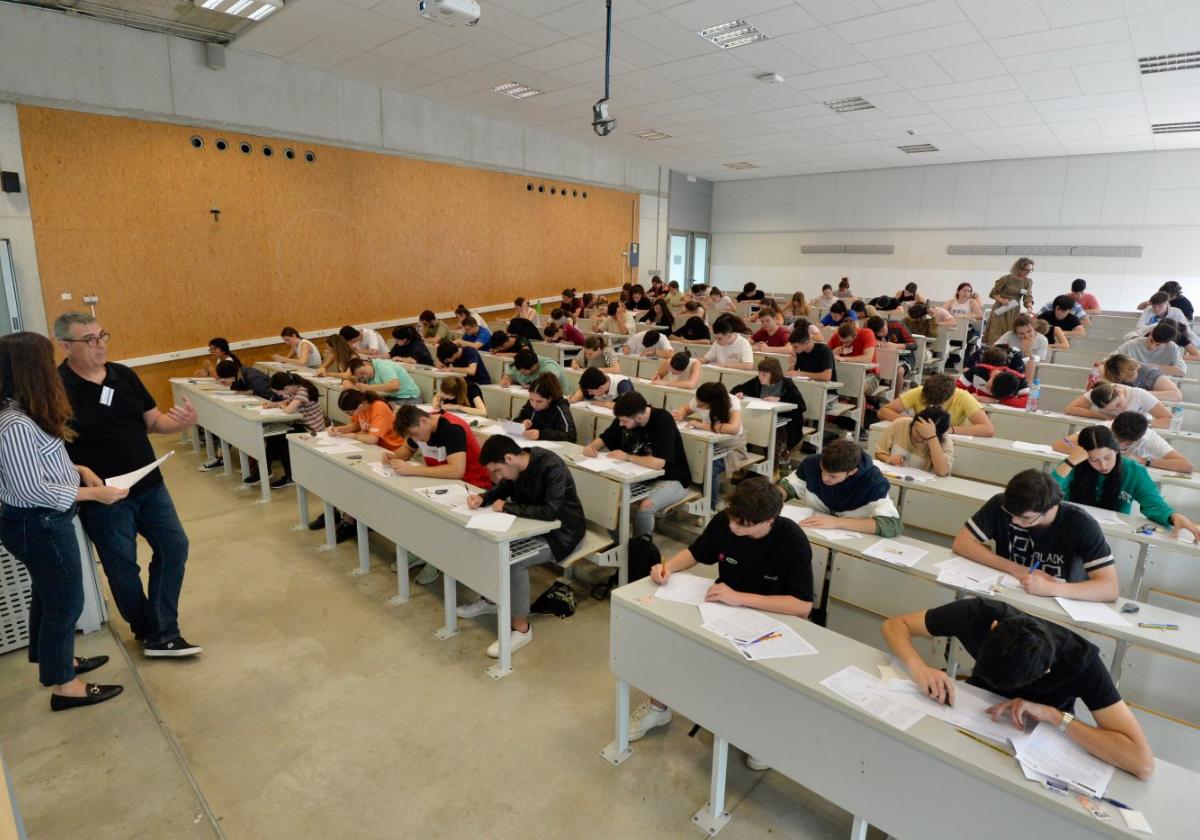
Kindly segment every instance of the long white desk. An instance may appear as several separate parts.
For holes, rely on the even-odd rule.
[[[851,664],[873,674],[891,658],[880,651],[799,619],[780,617],[819,650],[817,655],[749,663],[725,640],[701,628],[700,613],[694,606],[651,599],[655,585],[647,578],[612,592],[610,667],[616,677],[616,738],[600,754],[615,766],[629,759],[628,724],[630,686],[636,686],[712,732],[714,743],[709,801],[692,820],[712,836],[730,820],[724,802],[728,747],[732,743],[854,815],[853,839],[863,840],[870,824],[897,836],[931,840],[971,838],[1052,838],[1140,837],[1121,822],[1103,823],[1083,811],[1073,797],[1059,796],[1024,778],[1015,760],[960,734],[942,721],[927,716],[903,732],[820,686],[820,681]],[[1200,776],[1159,759],[1154,777],[1146,783],[1117,770],[1107,793],[1144,813],[1158,837],[1191,837],[1200,821]],[[657,739],[656,748],[670,748],[665,739]]]

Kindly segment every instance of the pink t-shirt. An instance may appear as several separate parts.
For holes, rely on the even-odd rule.
[[[1100,309],[1101,307],[1096,297],[1092,294],[1087,292],[1083,292],[1078,302],[1084,310]]]

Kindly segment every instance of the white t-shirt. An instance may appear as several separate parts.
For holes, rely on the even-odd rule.
[[[615,401],[619,395],[618,387],[629,378],[623,375],[609,373],[607,374],[609,385],[607,392],[598,397],[593,397],[586,393],[584,394],[585,400],[598,399],[606,401]]]
[[[637,354],[647,353],[654,350],[662,350],[667,351],[671,350],[671,345],[662,332],[655,330],[647,330],[631,336],[625,346],[630,353]],[[652,335],[656,337],[657,341],[647,346],[646,341]]]
[[[1032,355],[1040,361],[1048,357],[1049,343],[1046,336],[1036,333],[1033,340],[1031,348]],[[1005,344],[1018,351],[1022,350],[1022,344],[1020,338],[1015,332],[1010,330],[997,339],[993,344]]]
[[[296,349],[296,357],[298,364],[314,368],[319,367],[322,357],[319,351],[313,342],[307,339],[301,339],[299,344]]]
[[[733,342],[726,346],[719,344],[715,337],[711,347],[704,357],[705,361],[712,362],[719,365],[725,365],[731,363],[753,363],[753,349],[745,335],[737,334]]]
[[[1168,442],[1152,429],[1148,429],[1140,439],[1132,444],[1124,454],[1141,462],[1147,458],[1158,460],[1169,455],[1174,450]]]
[[[365,327],[360,328],[360,336],[359,343],[364,350],[376,353],[379,357],[387,357],[389,350],[388,346],[382,337],[376,330]]]
[[[1143,389],[1131,386],[1118,386],[1126,392],[1127,398],[1126,403],[1120,411],[1131,411],[1143,414],[1150,418],[1150,411],[1160,403],[1159,399],[1149,392]],[[1113,410],[1113,402],[1104,408],[1096,409],[1107,416],[1114,417],[1121,412]]]
[[[699,408],[696,398],[693,398],[690,404],[691,413],[697,416],[705,423],[711,425],[710,410],[706,408]],[[730,394],[731,412],[738,412],[742,411],[741,402],[738,397]],[[734,432],[724,432],[731,434],[740,435],[743,430],[741,426]]]

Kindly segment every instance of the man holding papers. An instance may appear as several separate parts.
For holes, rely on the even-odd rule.
[[[987,709],[993,720],[1012,720],[1015,734],[1032,722],[1045,722],[1056,727],[1092,755],[1145,781],[1154,773],[1154,759],[1144,732],[1114,685],[1096,646],[1063,627],[1024,614],[1009,605],[976,598],[956,601],[945,606],[890,618],[881,625],[884,638],[923,693],[941,703],[954,704],[956,682],[943,671],[928,667],[912,644],[912,638],[955,637],[976,661],[968,683],[1011,699]],[[1092,726],[1074,718],[1075,700],[1082,699],[1096,722]]]
[[[697,563],[719,566],[717,581],[706,591],[706,601],[807,618],[812,608],[813,596],[811,548],[803,531],[797,524],[781,516],[782,500],[767,478],[756,476],[740,483],[728,498],[728,506],[711,520],[699,538],[689,547],[651,568],[651,579],[658,585],[666,584],[672,574],[691,568]],[[633,741],[671,720],[671,709],[651,698],[631,714],[629,739]],[[767,769],[767,765],[747,755],[747,763],[753,769]]]
[[[203,650],[183,639],[178,624],[178,604],[190,545],[160,471],[155,468],[132,487],[127,497],[111,505],[87,504],[80,507],[80,518],[90,540],[96,547],[117,606],[147,657],[191,657]],[[67,448],[74,463],[91,468],[102,480],[132,472],[156,461],[148,433],[175,434],[196,424],[196,412],[189,402],[162,413],[133,369],[106,360],[109,336],[89,313],[67,312],[55,319],[54,334],[66,356],[58,370],[74,412],[71,426],[78,436]],[[140,533],[152,548],[148,587],[144,590],[137,558],[137,538]]]
[[[1035,469],[1028,469],[1013,476],[1002,493],[995,495],[967,521],[953,541],[954,552],[976,562],[999,570],[1017,578],[1027,593],[1043,596],[1059,596],[1086,601],[1114,601],[1118,595],[1118,579],[1112,553],[1096,521],[1079,507],[1062,501],[1062,491],[1052,477]],[[988,541],[994,542],[995,550],[987,548]]]

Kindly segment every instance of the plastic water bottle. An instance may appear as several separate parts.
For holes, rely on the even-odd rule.
[[[1034,378],[1028,393],[1027,402],[1027,412],[1038,412],[1038,405],[1041,387],[1039,378]]]
[[[1177,433],[1181,431],[1182,427],[1184,410],[1182,406],[1176,405],[1171,407],[1171,416],[1169,430],[1173,433]]]
[[[1102,366],[1100,362],[1093,363],[1092,371],[1087,380],[1086,389],[1089,391],[1093,388],[1102,380]]]

